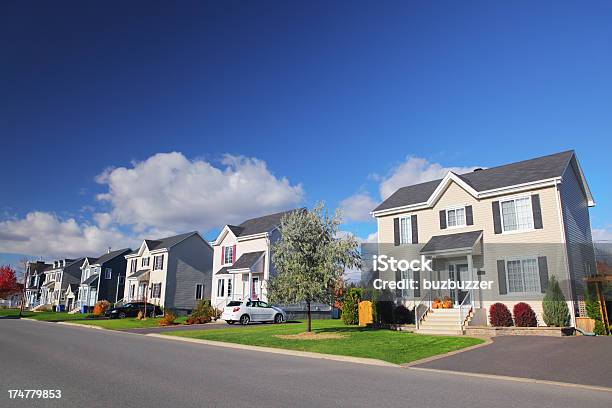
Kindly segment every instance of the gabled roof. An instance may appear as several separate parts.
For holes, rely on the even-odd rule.
[[[116,257],[125,255],[131,252],[131,248],[124,248],[122,249],[117,250],[109,252],[108,252],[97,258],[95,262],[88,262],[91,264],[97,264],[101,265],[115,258]]]
[[[228,225],[228,228],[233,232],[236,237],[258,234],[272,231],[279,226],[282,218],[284,216],[295,211],[300,211],[304,208],[299,209],[294,209],[273,214],[263,216],[246,220],[238,226]]]
[[[87,257],[85,257],[84,262],[83,260],[83,264],[86,260],[90,265],[93,264],[97,263],[97,259],[99,258]]]
[[[145,242],[149,251],[160,249],[167,249],[177,244],[190,236],[198,233],[196,230],[191,232],[185,233],[168,237],[163,238],[156,240],[145,240]]]
[[[431,238],[420,251],[422,253],[431,253],[448,251],[459,250],[471,250],[481,237],[483,232],[481,229],[477,231],[474,231],[436,236],[432,236]]]
[[[449,171],[445,178],[400,188],[372,211],[373,213],[408,206],[428,203],[436,194],[441,192],[447,183],[451,181],[457,182],[471,194],[476,195],[506,188],[560,178],[575,157],[575,151],[571,150],[550,155],[491,168],[479,170],[461,175]],[[585,184],[585,191],[590,201],[590,191],[586,185],[583,175],[579,175],[583,184]]]

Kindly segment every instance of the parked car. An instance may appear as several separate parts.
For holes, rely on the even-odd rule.
[[[104,314],[110,318],[116,318],[137,317],[139,312],[142,311],[143,315],[145,314],[150,317],[153,317],[164,314],[159,306],[148,303],[142,302],[131,302],[122,306],[110,309]]]
[[[247,325],[251,322],[268,322],[281,323],[287,321],[287,316],[284,310],[275,306],[269,305],[265,302],[256,300],[244,300],[240,301],[230,301],[225,307],[221,316],[221,319],[226,321],[229,324],[234,324],[236,321],[243,325]]]

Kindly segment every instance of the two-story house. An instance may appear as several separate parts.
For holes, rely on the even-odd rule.
[[[80,268],[84,259],[83,257],[78,259],[64,259],[53,261],[51,267],[45,270],[45,278],[44,283],[41,288],[41,298],[39,306],[49,306],[54,308],[60,310],[65,308],[65,293],[69,286],[77,287],[80,282],[81,271]]]
[[[537,314],[538,324],[544,325],[542,317],[542,301],[550,276],[556,276],[568,301],[572,319],[582,311],[583,277],[596,272],[588,208],[595,205],[590,189],[574,152],[568,151],[547,156],[464,174],[449,173],[442,179],[400,188],[371,212],[378,222],[378,253],[393,255],[398,259],[432,259],[433,271],[380,272],[380,278],[390,280],[411,279],[420,283],[412,288],[396,291],[401,302],[416,309],[417,326],[426,331],[461,331],[466,323],[487,324],[490,304],[501,301],[511,309],[514,304],[521,301],[529,303]],[[477,289],[446,288],[425,287],[425,281],[480,282]],[[432,299],[450,297],[454,306],[452,310],[432,313]],[[444,315],[448,321],[458,322],[451,327],[435,324],[437,318]]]
[[[138,301],[144,301],[174,310],[179,313],[190,312],[199,300],[210,299],[213,249],[209,243],[203,239],[199,233],[195,231],[179,235],[153,240],[144,240],[138,250],[126,255],[126,281],[123,298],[125,302]]]
[[[43,261],[38,261],[30,262],[30,261],[26,263],[25,280],[25,308],[35,308],[40,302],[41,292],[41,288],[44,282],[45,276],[45,271],[51,268],[51,265],[46,263]]]
[[[94,306],[98,300],[106,300],[113,304],[124,297],[125,276],[127,261],[125,256],[133,251],[129,248],[112,251],[109,249],[106,253],[97,258],[86,257],[81,266],[81,272],[80,283],[78,287],[75,302],[71,302],[70,294],[75,292],[70,288],[66,295],[66,309],[71,310],[74,308],[82,309],[83,306],[87,306],[88,310]]]
[[[266,282],[270,277],[275,275],[275,271],[271,257],[271,247],[280,237],[279,227],[283,216],[293,211],[301,211],[296,209],[288,211],[272,214],[247,220],[237,226],[226,224],[213,244],[214,251],[213,266],[214,273],[212,282],[213,290],[211,302],[213,306],[222,309],[230,300],[255,299],[267,301]]]

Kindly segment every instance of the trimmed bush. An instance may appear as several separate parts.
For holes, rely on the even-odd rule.
[[[93,312],[94,317],[98,317],[104,314],[110,307],[110,303],[106,300],[101,300],[97,302],[96,303],[94,307]]]
[[[403,305],[400,305],[395,308],[394,313],[394,319],[396,324],[408,324],[413,323],[413,318],[414,316],[412,311],[411,311]]]
[[[523,302],[519,302],[513,306],[513,312],[514,322],[517,327],[537,327],[537,318],[535,313],[529,304]]]
[[[499,327],[508,327],[513,325],[512,317],[508,309],[505,304],[497,302],[491,305],[489,312],[489,321],[492,326]]]
[[[343,300],[342,317],[343,322],[347,325],[356,325],[359,323],[359,319],[358,306],[362,296],[362,289],[358,288],[350,288],[346,293]]]
[[[543,301],[543,319],[547,326],[558,327],[564,327],[569,326],[570,320],[569,309],[565,298],[557,280],[553,275],[549,280],[549,281]]]
[[[170,326],[175,324],[176,315],[170,311],[165,311],[163,316],[161,320],[159,322],[159,326]]]

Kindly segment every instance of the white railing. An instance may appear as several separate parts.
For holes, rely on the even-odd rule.
[[[472,309],[472,302],[471,298],[472,294],[471,291],[467,291],[465,296],[459,306],[459,324],[461,329],[463,329],[464,324],[468,316]]]
[[[414,310],[415,316],[415,321],[416,329],[419,330],[420,323],[430,309],[431,307],[431,298],[432,294],[429,290],[420,300],[415,306]]]

